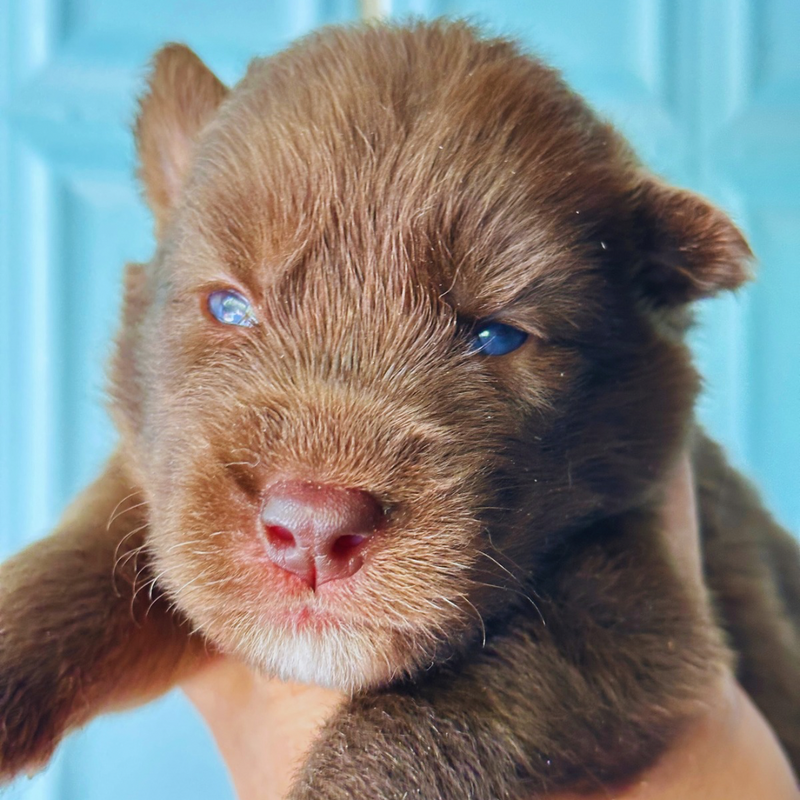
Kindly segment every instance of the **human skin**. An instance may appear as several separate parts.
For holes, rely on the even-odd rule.
[[[239,800],[278,800],[288,792],[293,776],[317,730],[345,697],[341,694],[314,686],[288,684],[256,674],[236,660],[220,657],[182,686],[210,727],[234,783]],[[613,790],[606,787],[592,795],[559,794],[537,800],[730,800],[798,800],[800,796],[796,780],[772,730],[730,673],[710,692],[706,709],[690,722],[669,750],[648,770],[627,786]],[[688,456],[684,456],[668,481],[663,506],[664,532],[677,567],[702,598],[704,593],[692,473]]]

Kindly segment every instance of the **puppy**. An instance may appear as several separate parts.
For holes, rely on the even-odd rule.
[[[254,62],[242,82],[229,92],[189,49],[174,44],[158,52],[136,126],[142,180],[159,236],[153,261],[127,268],[125,309],[110,379],[119,448],[96,483],[78,499],[56,532],[3,565],[0,575],[0,772],[5,778],[44,763],[63,734],[103,711],[154,696],[193,671],[214,648],[272,675],[344,689],[353,695],[317,736],[291,798],[509,798],[625,780],[650,763],[702,704],[709,687],[729,663],[800,765],[800,563],[796,546],[692,420],[698,381],[684,338],[690,302],[742,284],[752,254],[732,221],[702,198],[659,182],[639,163],[623,139],[548,68],[507,40],[486,39],[465,24],[439,22],[323,30],[273,58]],[[657,512],[666,473],[685,446],[693,451],[710,602],[682,583],[660,536]]]

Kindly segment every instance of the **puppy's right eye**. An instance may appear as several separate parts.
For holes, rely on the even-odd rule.
[[[247,327],[255,326],[258,322],[253,312],[250,302],[241,294],[231,289],[215,291],[209,294],[207,302],[208,310],[215,319],[224,324]]]

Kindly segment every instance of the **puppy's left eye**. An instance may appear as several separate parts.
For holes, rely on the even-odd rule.
[[[495,321],[483,321],[478,323],[473,333],[471,344],[472,352],[490,356],[500,356],[505,355],[517,349],[529,338],[527,333],[509,325]]]
[[[207,303],[209,311],[214,318],[223,324],[247,327],[251,327],[257,324],[257,320],[253,312],[250,302],[241,294],[231,289],[213,291],[208,297]]]

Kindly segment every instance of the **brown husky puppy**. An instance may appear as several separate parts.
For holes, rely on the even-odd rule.
[[[795,545],[692,421],[698,382],[684,338],[689,302],[739,285],[747,278],[748,246],[729,218],[698,196],[663,184],[642,167],[624,141],[548,68],[505,40],[486,40],[461,23],[328,29],[251,68],[231,92],[184,46],[168,46],[158,54],[136,128],[143,184],[156,221],[159,247],[151,263],[128,267],[125,310],[112,372],[112,398],[121,441],[103,476],[75,503],[57,532],[0,568],[0,775],[6,778],[45,761],[65,732],[105,710],[152,697],[195,668],[211,647],[238,656],[271,675],[344,689],[352,695],[320,733],[292,793],[292,798],[517,798],[532,792],[622,780],[651,762],[702,703],[709,686],[734,658],[740,679],[774,727],[796,766],[800,761],[800,562]],[[666,473],[687,443],[693,448],[710,601],[683,585],[661,539],[656,513]]]

